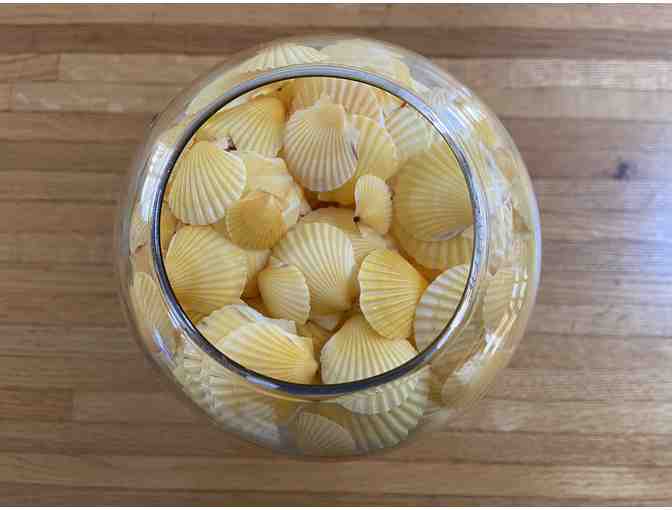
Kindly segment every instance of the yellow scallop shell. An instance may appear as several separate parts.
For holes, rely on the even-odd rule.
[[[331,336],[331,332],[308,319],[304,324],[297,323],[296,326],[298,335],[313,339],[313,345],[316,359],[319,359],[321,351],[324,345],[329,339]]]
[[[295,112],[290,118],[286,126],[284,152],[286,162],[291,173],[303,186],[314,191],[326,191],[334,189],[342,185],[354,174],[357,164],[357,133],[352,127],[342,106],[329,102],[324,97],[310,108]]]
[[[178,231],[171,242],[165,260],[165,264],[168,277],[179,302],[184,307],[194,311],[209,313],[227,304],[233,303],[239,299],[245,286],[247,274],[247,259],[242,250],[219,235],[209,227],[186,226]]]
[[[268,267],[260,273],[258,279],[261,296],[272,317],[289,319],[303,325],[308,319],[310,308],[310,292],[304,276],[296,266],[290,265],[285,265],[281,267]]]
[[[430,269],[443,269],[457,265],[467,263],[471,261],[473,249],[473,240],[464,235],[458,235],[448,240],[432,242],[419,240],[414,237],[405,231],[405,230],[394,217],[391,229],[394,236],[404,251],[414,258],[417,262]]]
[[[213,312],[200,320],[196,326],[203,335],[212,342],[218,342],[240,327],[246,324],[258,322],[270,323],[292,334],[296,334],[296,329],[292,321],[281,319],[273,319],[265,316],[261,313],[243,302],[227,305]]]
[[[385,126],[398,152],[398,158],[401,165],[411,158],[429,149],[433,131],[431,126],[412,106],[403,106],[389,113],[385,120]]]
[[[283,44],[275,44],[259,51],[255,56],[245,61],[236,68],[237,72],[263,71],[292,65],[314,63],[323,61],[326,57],[319,51],[307,46],[290,43]]]
[[[241,197],[246,183],[246,169],[240,158],[218,147],[215,143],[205,141],[197,143],[185,154],[180,157],[174,170],[175,174],[167,201],[174,215],[185,223],[202,225],[213,223],[223,218],[228,207]]]
[[[218,343],[218,348],[226,355],[247,368],[264,375],[285,381],[305,384],[309,384],[317,372],[318,364],[314,357],[313,345],[311,339],[293,335],[272,324],[263,322],[244,325],[235,330]]]
[[[417,427],[427,406],[430,388],[430,372],[427,368],[417,374],[417,382],[403,402],[399,405],[385,412],[374,414],[362,414],[352,413],[345,417],[345,426],[355,439],[358,450],[365,452],[395,446],[407,438],[410,432]]]
[[[372,175],[366,175],[358,178],[355,190],[355,200],[356,204],[355,215],[355,221],[361,220],[364,224],[372,228],[377,232],[382,235],[386,234],[390,228],[392,217],[392,198],[390,189],[384,181],[377,177]]]
[[[274,247],[272,255],[287,264],[295,265],[303,274],[310,290],[311,308],[315,313],[331,313],[349,309],[353,298],[352,284],[356,268],[352,244],[346,235],[339,229],[324,223],[299,223],[282,239]]]
[[[361,266],[358,278],[361,291],[360,298],[360,305],[362,312],[371,326],[380,334],[388,338],[407,338],[411,336],[416,305],[428,284],[419,272],[398,253],[390,250],[375,250],[367,256]]]
[[[473,223],[473,219],[469,194],[464,177],[457,162],[448,146],[444,143],[438,141],[431,149],[408,161],[401,170],[395,188],[395,214],[402,227],[415,238],[426,241],[440,241],[450,238]]]
[[[384,127],[368,118],[358,115],[352,115],[350,119],[355,129],[359,132],[357,145],[358,155],[357,167],[353,176],[342,186],[332,191],[323,192],[318,195],[321,200],[335,202],[345,205],[354,203],[355,185],[359,178],[365,175],[373,175],[385,181],[395,175],[399,167],[399,158],[395,144],[391,136]]]
[[[282,158],[272,157],[267,157],[257,153],[248,151],[236,151],[235,154],[239,156],[244,162],[247,172],[247,180],[245,192],[256,191],[265,191],[282,197],[293,187],[294,183],[292,176],[288,172],[285,162]]]
[[[271,248],[289,229],[284,220],[283,214],[286,204],[283,200],[272,194],[264,191],[253,191],[233,204],[226,212],[226,225],[229,238],[236,244],[244,248],[257,250]]]
[[[401,365],[415,356],[417,352],[409,342],[403,338],[391,339],[381,336],[369,325],[364,317],[358,314],[350,318],[329,340],[322,349],[320,361],[323,381],[328,384],[337,384],[365,379],[388,371]],[[352,411],[368,414],[380,413],[399,405],[406,397],[417,381],[413,377],[409,380],[396,381],[360,395],[349,396],[339,399],[339,403]]]
[[[300,413],[293,423],[293,429],[296,436],[297,447],[302,453],[315,456],[341,456],[355,454],[357,448],[354,439],[346,428],[324,416],[308,411]]]
[[[374,88],[365,84],[346,79],[322,77],[315,77],[311,78],[303,78],[296,80],[294,89],[293,110],[296,111],[311,107],[326,94],[332,102],[342,105],[347,113],[365,116],[379,123],[382,119],[381,108]]]
[[[141,337],[151,352],[159,352],[162,344],[171,351],[174,346],[172,341],[174,333],[173,327],[162,299],[158,286],[148,274],[141,272],[134,274],[130,290],[131,303],[135,311],[135,319],[141,331]],[[169,342],[168,346],[164,342]]]
[[[243,103],[233,108],[222,110],[209,119],[203,128],[218,140],[229,137],[238,150],[253,151],[268,157],[275,157],[282,146],[286,116],[285,106],[280,99],[270,96],[261,96]]]
[[[350,209],[344,209],[333,207],[327,207],[314,210],[302,218],[302,223],[325,223],[338,228],[344,232],[350,240],[354,251],[356,265],[358,269],[364,258],[372,251],[376,249],[385,248],[389,248],[389,243],[376,232],[357,225],[354,220],[354,212]]]
[[[485,295],[483,305],[483,313],[486,326],[492,329],[496,329],[500,323],[508,317],[516,317],[520,312],[527,290],[527,285],[528,275],[525,267],[506,267],[498,270],[489,283]]]

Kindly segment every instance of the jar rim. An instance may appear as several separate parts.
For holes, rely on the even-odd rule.
[[[372,389],[410,375],[428,365],[447,343],[464,329],[474,307],[487,273],[487,264],[489,239],[487,198],[480,177],[471,165],[465,151],[431,107],[409,89],[375,73],[350,66],[322,64],[302,64],[269,70],[228,90],[194,117],[181,134],[170,157],[165,161],[150,212],[150,241],[151,257],[161,291],[167,304],[170,317],[194,343],[219,365],[243,378],[253,385],[275,394],[310,400],[321,400],[343,396]],[[160,217],[167,185],[177,160],[196,131],[213,115],[227,104],[242,95],[264,86],[284,80],[311,77],[324,77],[346,79],[373,86],[397,97],[412,107],[427,120],[449,146],[459,165],[468,187],[474,223],[473,250],[467,283],[454,314],[445,327],[428,347],[406,362],[386,372],[364,379],[344,383],[315,385],[294,383],[269,377],[249,369],[231,359],[214,346],[196,327],[178,301],[166,272],[160,242]]]

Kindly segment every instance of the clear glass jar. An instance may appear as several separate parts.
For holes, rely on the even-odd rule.
[[[363,454],[403,444],[422,430],[438,430],[481,398],[494,377],[508,362],[525,329],[534,302],[539,281],[541,245],[539,215],[530,180],[517,149],[499,120],[470,90],[422,56],[379,41],[323,36],[313,36],[277,41],[235,56],[184,91],[155,120],[131,167],[121,198],[116,233],[116,245],[121,294],[133,332],[148,355],[189,401],[227,431],[276,451],[311,456],[346,456]],[[171,214],[165,199],[173,166],[199,129],[213,114],[253,96],[271,94],[285,101],[300,79],[323,77],[360,82],[374,88],[378,106],[376,122],[395,134],[398,152],[403,153],[413,130],[427,130],[432,141],[456,158],[469,193],[473,225],[450,238],[427,241],[392,226],[393,241],[427,280],[432,295],[415,315],[414,340],[419,354],[398,367],[366,379],[338,384],[300,384],[272,379],[238,364],[221,352],[195,326],[203,315],[181,308],[165,271],[164,256],[172,237],[183,225]],[[442,302],[448,283],[438,277],[457,263],[464,264],[465,286],[449,309]]]

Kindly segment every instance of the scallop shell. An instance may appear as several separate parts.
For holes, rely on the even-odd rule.
[[[174,215],[185,223],[202,225],[213,223],[224,217],[227,208],[241,197],[246,184],[246,169],[240,158],[220,148],[212,142],[203,141],[197,143],[179,159],[174,170],[175,174],[167,201]]]
[[[394,236],[404,251],[414,258],[417,262],[430,269],[442,269],[470,262],[473,250],[473,240],[463,235],[459,235],[444,241],[431,242],[418,240],[404,230],[395,217],[393,220],[391,229]]]
[[[315,356],[318,360],[319,359],[321,351],[324,345],[329,339],[331,336],[331,332],[310,320],[309,320],[303,324],[297,324],[296,326],[298,335],[305,337],[312,338]]]
[[[382,120],[381,108],[374,88],[368,85],[350,80],[337,78],[316,77],[312,78],[303,78],[296,81],[294,90],[293,111],[312,107],[325,93],[333,103],[341,104],[347,113],[360,115],[370,118],[377,122]]]
[[[485,295],[483,305],[483,313],[486,326],[492,329],[496,329],[501,322],[508,317],[515,317],[520,313],[527,289],[527,270],[523,267],[507,267],[499,269],[488,285]]]
[[[226,213],[226,225],[229,237],[235,244],[247,249],[269,249],[289,230],[283,218],[283,211],[286,206],[283,200],[270,193],[262,191],[253,191],[232,205]]]
[[[292,265],[285,265],[281,267],[268,267],[261,272],[258,278],[261,295],[272,317],[289,319],[303,325],[308,319],[310,308],[310,292],[304,276],[298,268]]]
[[[311,339],[290,334],[275,325],[267,323],[253,323],[238,328],[218,343],[218,348],[227,356],[247,368],[264,375],[285,381],[306,384],[311,382],[318,369],[318,364],[314,357],[313,345]]]
[[[253,57],[242,63],[236,69],[238,73],[243,72],[260,71],[288,66],[292,65],[314,63],[323,61],[326,57],[319,51],[307,46],[299,45],[292,43],[287,43],[283,44],[275,44],[262,50]]]
[[[355,315],[348,320],[329,340],[322,349],[320,361],[322,378],[326,384],[337,384],[365,379],[388,371],[401,365],[416,356],[417,352],[409,342],[403,338],[391,339],[383,337],[373,330],[362,315]],[[356,396],[350,396],[339,399],[339,403],[352,411],[368,414],[381,413],[401,404],[417,381],[414,377],[407,380],[394,382]]]
[[[439,142],[428,151],[408,161],[401,171],[395,187],[395,214],[402,227],[415,238],[426,241],[440,241],[452,237],[458,232],[473,224],[473,218],[469,193],[459,165],[446,144]]]
[[[430,143],[432,139],[432,127],[413,107],[407,106],[402,106],[389,114],[385,120],[385,124],[387,131],[392,139],[397,150],[399,163],[402,164],[411,158],[429,149]]]
[[[326,191],[334,189],[342,185],[354,174],[357,164],[357,133],[352,127],[342,106],[321,99],[313,107],[293,113],[286,126],[284,153],[290,171],[302,185],[314,191]]]
[[[356,268],[352,243],[342,231],[330,225],[322,223],[299,223],[273,248],[273,256],[288,264],[295,265],[303,274],[310,290],[311,300],[311,309],[316,313],[331,313],[349,309],[352,301],[354,275]]]
[[[173,327],[163,302],[159,288],[152,278],[148,274],[140,272],[134,274],[130,290],[131,303],[135,311],[135,320],[140,328],[143,340],[152,352],[158,352],[163,345],[172,351],[171,345],[165,346],[164,342],[173,340]]]
[[[293,187],[294,183],[292,176],[288,172],[285,162],[282,158],[270,157],[263,156],[255,152],[243,151],[238,151],[234,153],[241,158],[245,165],[247,172],[247,180],[245,192],[256,191],[265,191],[280,196],[284,196]]]
[[[196,227],[188,226],[178,230],[170,244],[165,261],[168,278],[180,304],[187,309],[204,313],[209,313],[227,304],[233,303],[239,299],[245,286],[247,274],[247,260],[243,251],[208,227]]]
[[[392,198],[390,189],[384,181],[379,178],[372,175],[366,175],[359,178],[356,185],[355,192],[356,209],[355,210],[355,221],[361,221],[382,235],[386,234],[390,227],[392,218]]]
[[[320,200],[336,202],[345,205],[349,205],[355,202],[354,192],[357,180],[364,175],[373,175],[385,181],[395,175],[399,167],[399,158],[395,144],[391,136],[384,127],[368,118],[354,114],[351,118],[352,124],[359,133],[357,142],[358,158],[357,167],[352,178],[342,186],[332,191],[324,192],[319,194]]]
[[[360,266],[363,260],[372,250],[383,248],[388,248],[388,242],[373,230],[369,230],[357,225],[354,220],[354,214],[352,210],[332,207],[325,207],[327,208],[316,209],[301,219],[302,223],[325,223],[338,228],[346,234],[352,243],[357,269]]]
[[[293,335],[297,333],[295,325],[292,321],[283,319],[275,319],[267,317],[255,309],[242,302],[239,303],[227,305],[202,318],[196,326],[202,334],[212,342],[217,342],[245,324],[254,323],[268,323],[278,327]]]
[[[310,412],[302,412],[293,423],[293,429],[296,436],[297,447],[304,454],[316,456],[336,456],[351,455],[356,453],[356,443],[347,429],[326,417]]]
[[[332,332],[336,329],[343,319],[344,313],[342,312],[338,312],[336,313],[323,315],[311,314],[310,316],[310,320],[322,328],[330,332]]]
[[[365,258],[360,270],[358,278],[361,291],[360,298],[360,306],[364,315],[371,326],[380,334],[389,338],[407,338],[411,336],[412,330],[412,324],[416,306],[428,283],[399,253],[389,250],[375,250]]]
[[[398,406],[393,408],[388,411],[375,414],[364,414],[350,413],[345,420],[345,426],[354,437],[358,450],[365,452],[394,446],[406,439],[411,431],[416,428],[427,406],[430,388],[430,373],[429,369],[424,369],[417,375],[417,382],[403,402]]]
[[[218,140],[230,137],[236,149],[253,151],[265,156],[272,157],[276,156],[282,146],[283,141],[286,112],[284,104],[280,99],[270,96],[261,96],[230,109],[226,109],[216,114],[205,124],[204,129]]]

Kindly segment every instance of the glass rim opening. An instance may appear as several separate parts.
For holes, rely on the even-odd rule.
[[[348,395],[380,386],[410,375],[430,363],[450,339],[460,334],[469,319],[487,272],[488,238],[488,213],[487,200],[480,177],[470,163],[465,151],[430,106],[407,88],[375,73],[347,66],[323,64],[307,64],[290,66],[262,72],[257,76],[233,87],[196,115],[181,134],[171,155],[164,164],[157,191],[151,205],[150,222],[150,243],[151,257],[161,291],[168,306],[168,311],[173,323],[214,361],[224,368],[238,375],[253,385],[271,393],[309,400],[321,400]],[[233,360],[220,351],[199,331],[183,309],[173,290],[165,268],[160,242],[160,216],[167,185],[178,158],[197,131],[209,118],[230,102],[241,96],[264,86],[286,80],[311,77],[324,77],[351,80],[375,87],[397,97],[415,109],[439,134],[451,150],[459,165],[468,188],[473,218],[474,232],[472,256],[466,286],[453,316],[431,344],[413,358],[389,371],[364,379],[344,383],[319,385],[293,383],[273,378],[251,370]]]

